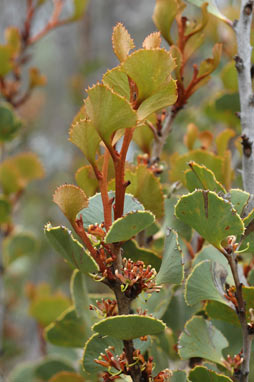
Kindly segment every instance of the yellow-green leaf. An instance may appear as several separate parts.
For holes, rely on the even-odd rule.
[[[144,40],[142,45],[144,49],[147,49],[160,48],[161,42],[161,37],[160,32],[154,32],[150,34]]]
[[[129,53],[129,51],[135,48],[135,45],[133,40],[127,30],[123,25],[122,23],[118,23],[114,28],[113,30],[112,39],[112,44],[115,55],[116,55],[120,62],[124,61],[127,57]]]

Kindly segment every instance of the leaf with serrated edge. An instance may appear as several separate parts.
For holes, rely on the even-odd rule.
[[[82,189],[74,185],[67,184],[58,187],[55,191],[53,197],[53,201],[56,203],[63,213],[71,223],[73,225],[74,225],[77,213],[83,209],[88,207],[88,199],[86,195]]]
[[[189,194],[181,197],[175,207],[176,216],[196,230],[202,237],[219,249],[223,249],[220,242],[231,235],[241,235],[244,231],[244,226],[240,217],[229,202],[220,197],[214,192],[203,190],[197,190]]]
[[[45,232],[46,236],[50,243],[57,252],[64,257],[71,266],[80,270],[81,272],[86,274],[98,271],[99,267],[93,258],[87,253],[82,245],[75,239],[73,237],[70,231],[64,226],[52,227],[49,222],[45,227]]]
[[[130,103],[123,97],[116,93],[110,88],[102,84],[98,84],[87,90],[88,96],[85,101],[86,111],[91,122],[105,144],[110,144],[113,133],[120,129],[124,129],[134,127],[137,121],[136,112],[132,108]]]
[[[185,288],[185,300],[188,305],[192,306],[200,301],[207,300],[213,300],[218,301],[227,305],[230,303],[224,297],[224,286],[226,279],[227,275],[227,271],[219,264],[208,260],[204,260],[197,264],[192,271],[188,277],[186,281]]]
[[[190,170],[185,171],[186,183],[187,187],[190,192],[194,191],[196,189],[203,189],[217,192],[221,192],[226,193],[226,191],[224,187],[216,180],[214,173],[203,165],[199,165],[199,164],[193,161],[192,161],[188,163]]]
[[[105,85],[109,87],[116,93],[124,97],[128,100],[130,99],[130,89],[129,85],[128,76],[119,68],[121,67],[117,67],[107,71],[103,76],[103,80],[102,80]]]
[[[106,243],[112,243],[117,242],[126,241],[130,239],[135,236],[153,223],[156,217],[149,211],[138,211],[136,212],[132,212],[114,221],[106,235],[105,240]]]
[[[100,138],[93,125],[91,121],[85,120],[81,120],[73,124],[69,132],[69,140],[79,148],[83,153],[87,159],[90,163],[94,163],[95,159],[96,153],[98,149],[100,141]]]
[[[120,62],[125,60],[127,57],[129,53],[129,51],[135,48],[135,45],[133,40],[127,30],[123,25],[122,23],[119,23],[113,28],[112,41],[113,50]]]
[[[173,230],[171,230],[166,234],[165,244],[161,267],[159,272],[156,278],[156,283],[159,284],[169,283],[170,284],[179,284],[182,282],[184,273],[183,262],[183,257],[181,249],[179,245],[177,233]]]
[[[219,364],[223,366],[223,359],[222,350],[228,346],[228,342],[221,332],[214,327],[210,322],[206,320],[202,317],[197,316],[193,316],[190,320],[186,322],[184,330],[179,338],[179,342],[178,346],[179,352],[180,357],[185,360],[194,357],[199,357],[204,358],[211,361]]]
[[[152,317],[136,315],[123,315],[119,316],[109,317],[93,325],[92,329],[102,335],[109,335],[115,338],[126,340],[142,337],[146,335],[153,335],[161,333],[165,329],[166,325],[160,320],[152,318]]]
[[[142,46],[145,50],[146,49],[160,48],[161,42],[161,37],[160,32],[153,32],[147,36],[143,42]]]
[[[162,87],[166,87],[171,80],[170,74],[175,69],[175,62],[170,53],[164,49],[158,48],[156,49],[141,49],[133,53],[122,63],[121,67],[126,73],[135,83],[138,89],[138,93],[137,104],[141,104],[145,100],[160,91]]]
[[[196,366],[194,369],[190,370],[189,374],[189,378],[190,382],[202,382],[206,381],[215,382],[232,382],[232,380],[228,377],[222,374],[219,374],[214,371],[207,368],[203,366]]]

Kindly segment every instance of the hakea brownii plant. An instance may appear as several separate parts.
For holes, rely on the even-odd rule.
[[[80,149],[89,163],[78,170],[75,176],[78,186],[66,184],[57,188],[53,198],[69,221],[78,239],[66,227],[46,225],[45,232],[53,246],[75,270],[71,282],[71,291],[74,304],[46,329],[46,339],[54,344],[79,347],[85,344],[82,364],[85,371],[97,378],[100,374],[107,382],[119,378],[131,378],[133,382],[194,381],[216,380],[226,382],[239,377],[240,382],[247,382],[251,340],[246,341],[246,333],[253,337],[253,290],[240,271],[240,253],[254,250],[251,240],[253,211],[246,217],[244,211],[251,195],[239,189],[230,189],[232,178],[228,142],[233,136],[230,130],[216,137],[216,152],[208,151],[214,136],[210,133],[202,133],[193,125],[189,126],[185,139],[188,152],[181,156],[177,152],[171,158],[170,178],[179,181],[190,192],[186,195],[177,196],[177,186],[165,184],[166,170],[159,158],[176,116],[187,103],[192,94],[207,82],[218,65],[222,47],[217,43],[213,50],[213,58],[205,60],[198,67],[194,64],[191,80],[186,82],[185,75],[190,57],[203,41],[203,31],[208,20],[207,4],[202,6],[202,22],[192,22],[182,15],[185,4],[180,0],[157,0],[153,20],[170,46],[169,51],[161,47],[160,32],[151,33],[144,41],[142,48],[130,53],[136,46],[123,24],[117,24],[112,35],[113,50],[119,60],[119,65],[105,73],[101,82],[89,88],[83,106],[74,119],[69,135],[70,141]],[[224,358],[222,350],[228,346],[227,338],[212,324],[212,318],[242,326],[244,342],[237,355]],[[82,272],[110,289],[110,297],[93,303],[94,295],[89,296],[84,291]],[[168,369],[168,356],[175,361],[178,355],[192,367],[206,360],[213,363],[214,371],[210,370],[209,364],[197,366],[189,372]],[[187,304],[192,307],[185,316],[189,318],[176,344],[176,338],[181,330],[171,317],[177,314],[178,301],[184,312]],[[183,255],[178,240],[187,249],[185,255],[192,258],[193,270],[187,266],[188,277],[185,282],[184,301],[180,292],[183,279]],[[132,141],[136,142],[143,152],[132,165],[126,159]],[[177,42],[173,42],[169,31],[175,19]],[[71,340],[65,336],[68,325],[77,329]],[[193,149],[196,139],[201,141],[202,147]],[[173,334],[164,322],[177,328]],[[214,6],[209,8],[219,18],[219,14]],[[165,363],[160,353],[167,357]],[[198,233],[193,236],[192,227]],[[165,223],[161,222],[165,213]],[[165,111],[170,106],[170,112]]]

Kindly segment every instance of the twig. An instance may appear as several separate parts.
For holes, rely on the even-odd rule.
[[[172,126],[177,113],[175,113],[171,111],[170,115],[166,118],[161,134],[161,136],[154,142],[152,154],[152,162],[154,162],[158,160],[162,154],[163,148],[172,129]]]
[[[240,110],[243,141],[243,156],[242,160],[243,172],[243,179],[244,189],[253,195],[254,185],[254,153],[252,147],[254,140],[254,105],[252,85],[251,74],[251,58],[252,48],[250,44],[250,37],[253,13],[253,0],[241,0],[241,6],[240,17],[238,21],[235,21],[234,26],[237,41],[238,51],[235,57],[235,62],[238,75],[238,79],[240,102],[241,112]],[[250,210],[254,208],[254,200],[251,200],[248,204],[248,209]],[[249,144],[246,146],[246,141]]]

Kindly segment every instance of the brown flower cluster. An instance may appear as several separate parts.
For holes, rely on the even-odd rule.
[[[104,299],[100,300],[96,300],[96,305],[98,306],[90,305],[88,309],[93,310],[97,312],[100,316],[107,317],[116,316],[118,313],[118,309],[116,300],[108,299]]]
[[[149,293],[155,292],[159,292],[161,287],[157,285],[154,280],[156,276],[156,270],[149,265],[146,268],[143,261],[132,262],[132,260],[124,258],[123,261],[123,268],[122,273],[119,273],[117,269],[115,272],[116,277],[121,281],[122,285],[122,290],[126,296],[132,299],[136,298],[142,291]]]

